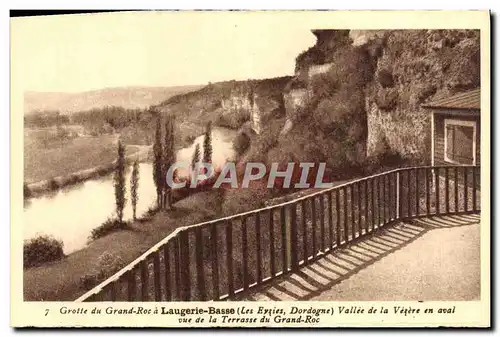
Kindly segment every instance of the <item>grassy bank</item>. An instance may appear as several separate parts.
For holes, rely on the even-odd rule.
[[[178,227],[197,223],[215,217],[216,206],[211,195],[212,191],[199,193],[176,203],[176,210],[166,213],[159,212],[149,220],[131,224],[130,229],[114,232],[106,236],[91,242],[88,246],[69,255],[64,259],[38,267],[31,268],[24,270],[24,301],[71,301],[75,299],[86,291],[82,278],[94,274],[99,274],[102,267],[101,261],[103,255],[111,254],[118,258],[125,263],[129,263],[153,245],[169,234]]]

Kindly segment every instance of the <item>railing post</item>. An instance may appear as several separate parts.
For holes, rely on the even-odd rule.
[[[109,286],[110,287],[110,291],[111,301],[114,302],[117,300],[117,286],[121,286],[120,285],[119,281],[113,281],[115,282],[111,282]]]
[[[370,232],[374,230],[375,226],[375,196],[376,198],[375,191],[375,178],[371,178],[371,199],[370,197],[371,203],[371,228]]]
[[[190,269],[189,262],[190,262],[189,249],[189,235],[188,231],[184,230],[179,233],[179,248],[180,254],[179,265],[178,267],[180,272],[181,280],[181,301],[190,301],[191,297],[191,288],[190,277],[189,273]]]
[[[448,214],[450,209],[449,206],[449,169],[447,166],[445,169],[445,210],[446,214]]]
[[[147,301],[149,298],[148,290],[149,278],[148,261],[146,257],[141,263],[141,301]]]
[[[206,293],[205,278],[204,269],[203,246],[204,248],[202,227],[198,226],[195,230],[195,246],[196,244],[195,250],[196,260],[197,282],[198,290],[200,297],[201,302],[206,300]]]
[[[296,272],[299,268],[298,257],[298,252],[297,245],[298,247],[297,227],[296,214],[297,210],[296,203],[293,203],[290,210],[291,214],[290,226],[291,246],[291,253],[290,251],[291,259],[291,270]]]
[[[472,167],[472,201],[473,211],[477,211],[477,202],[476,197],[477,199],[476,193],[477,195],[476,183],[477,185],[476,178],[476,166]]]
[[[354,196],[354,186],[356,183],[350,185],[350,203],[351,223],[351,239],[352,241],[355,237],[356,229],[355,222],[355,212],[354,203],[355,205]]]
[[[419,168],[416,168],[415,171],[415,191],[416,195],[415,200],[416,208],[415,215],[418,216],[420,215],[420,199],[419,180]]]
[[[280,207],[280,211],[281,231],[281,237],[282,259],[282,272],[285,274],[288,270],[288,256],[287,252],[288,248],[287,231],[286,216],[286,211],[285,207]]]
[[[341,242],[341,237],[340,214],[340,190],[338,189],[335,190],[336,194],[335,196],[336,202],[336,246],[339,247]]]
[[[217,223],[211,223],[211,243],[210,247],[211,249],[212,271],[212,277],[213,299],[218,301],[220,296],[219,293],[219,289],[218,260],[218,249],[217,244],[218,246],[217,233]]]
[[[329,208],[328,206],[329,214],[329,236],[330,246],[329,244],[330,250],[333,248],[333,201],[332,192],[331,190],[328,194],[328,202]]]
[[[464,167],[463,172],[464,170],[464,212],[467,212],[468,210],[468,174],[467,170],[468,171],[467,167]]]
[[[232,223],[230,219],[226,225],[226,259],[227,267],[228,289],[228,294],[229,298],[232,298],[234,294],[234,288],[233,265],[233,256],[232,251],[233,251],[232,228]]]
[[[161,293],[162,295],[161,286],[160,263],[160,257],[158,251],[156,251],[153,255],[154,275],[154,279],[155,297],[155,301],[159,302],[160,300],[161,302]]]
[[[459,181],[458,168],[459,167],[455,166],[454,171],[454,178],[455,182],[454,183],[454,201],[455,205],[454,209],[455,213],[459,212],[459,198],[458,189]]]
[[[165,272],[164,276],[165,280],[165,297],[166,301],[170,301],[172,297],[171,286],[171,277],[170,260],[169,247],[169,243],[167,243],[167,244],[163,246],[163,256],[165,268]]]
[[[406,170],[407,176],[407,216],[409,219],[412,215],[411,205],[411,169]]]
[[[429,177],[430,169],[426,168],[424,170],[425,175],[426,193],[426,215],[429,215],[430,213],[430,199],[431,195],[430,190],[431,186]]]
[[[260,212],[259,212],[255,214],[255,219],[256,233],[255,231],[256,239],[256,250],[257,276],[256,274],[257,280],[257,284],[260,284],[262,280],[262,273],[261,242],[261,229],[260,216]]]
[[[179,235],[178,233],[175,237],[175,241],[173,241],[174,256],[175,272],[176,297],[176,299],[180,301],[182,293],[181,295],[182,282],[181,278],[180,249],[180,242]]]
[[[269,209],[269,233],[270,253],[270,267],[271,277],[274,277],[276,273],[275,254],[274,223],[274,214],[273,209]]]
[[[132,269],[128,271],[128,282],[127,286],[128,296],[128,301],[130,302],[135,301],[136,295],[136,276],[135,267],[132,268]]]
[[[364,233],[367,233],[368,231],[368,199],[369,201],[368,192],[368,180],[365,179],[364,182],[364,194],[365,198],[364,209]]]
[[[325,251],[325,213],[324,200],[324,196],[322,193],[318,198],[320,202],[320,245],[319,249],[323,252]]]
[[[302,223],[303,227],[303,249],[304,261],[304,265],[308,265],[308,256],[309,258],[308,250],[307,229],[307,208],[306,210],[307,204],[307,200],[303,199],[301,202]]]
[[[247,291],[249,284],[249,280],[248,259],[248,248],[247,227],[247,219],[245,216],[241,218],[242,230],[242,250],[243,278],[243,289]]]
[[[315,199],[314,196],[311,200],[311,208],[312,228],[311,232],[312,244],[312,254],[313,258],[315,258],[317,254],[316,243],[316,210]]]
[[[347,218],[348,220],[347,211],[347,202],[348,204],[347,195],[347,187],[344,186],[343,189],[343,227],[345,243],[349,242],[348,241],[348,225]]]
[[[439,168],[435,168],[435,186],[436,204],[436,214],[440,214],[440,185]]]

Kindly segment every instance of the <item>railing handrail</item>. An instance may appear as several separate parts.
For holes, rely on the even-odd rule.
[[[94,295],[98,293],[111,283],[119,280],[121,276],[130,271],[138,265],[167,244],[181,232],[194,228],[206,226],[215,223],[220,223],[231,220],[250,216],[259,213],[271,210],[278,209],[320,196],[329,192],[344,188],[348,186],[379,177],[408,170],[423,169],[438,169],[454,167],[473,168],[481,167],[478,165],[459,165],[445,166],[447,165],[431,166],[426,166],[418,166],[404,167],[386,171],[361,178],[354,179],[339,185],[328,188],[278,204],[236,214],[199,223],[176,228],[175,230],[127,265],[111,276],[79,297],[75,302],[82,302]]]

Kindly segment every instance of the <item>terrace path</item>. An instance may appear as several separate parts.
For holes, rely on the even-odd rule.
[[[269,301],[293,301],[297,300],[326,301],[340,301],[443,300],[478,300],[480,296],[480,214],[454,215],[407,220],[381,229],[372,235],[333,252],[307,266],[302,267],[300,271],[277,279],[266,286],[244,296],[242,300]]]

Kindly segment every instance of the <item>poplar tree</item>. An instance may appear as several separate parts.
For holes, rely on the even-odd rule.
[[[162,192],[164,179],[162,175],[162,159],[163,159],[161,139],[161,132],[160,115],[161,114],[157,113],[156,120],[156,126],[154,143],[153,148],[154,155],[153,170],[153,179],[155,184],[157,195],[157,201],[158,207],[161,207],[161,194]]]
[[[212,131],[211,122],[208,122],[206,126],[203,148],[204,151],[203,160],[204,163],[212,163]]]
[[[191,163],[192,167],[193,174],[195,173],[196,165],[200,160],[201,153],[200,148],[200,146],[198,142],[195,147],[195,150],[193,154],[192,161]]]
[[[123,216],[126,200],[125,193],[126,195],[125,176],[125,148],[120,140],[118,143],[118,156],[116,169],[114,175],[114,185],[115,199],[116,211],[119,223],[123,226]]]
[[[133,218],[135,222],[136,219],[136,213],[137,203],[139,198],[138,194],[139,180],[139,166],[138,161],[134,161],[133,169],[130,182],[131,188],[131,201],[133,213]]]
[[[165,179],[164,188],[167,195],[167,199],[168,207],[171,207],[171,188],[166,182],[166,174],[171,166],[175,161],[174,138],[174,122],[170,118],[165,124],[164,140],[163,157],[163,179]]]

